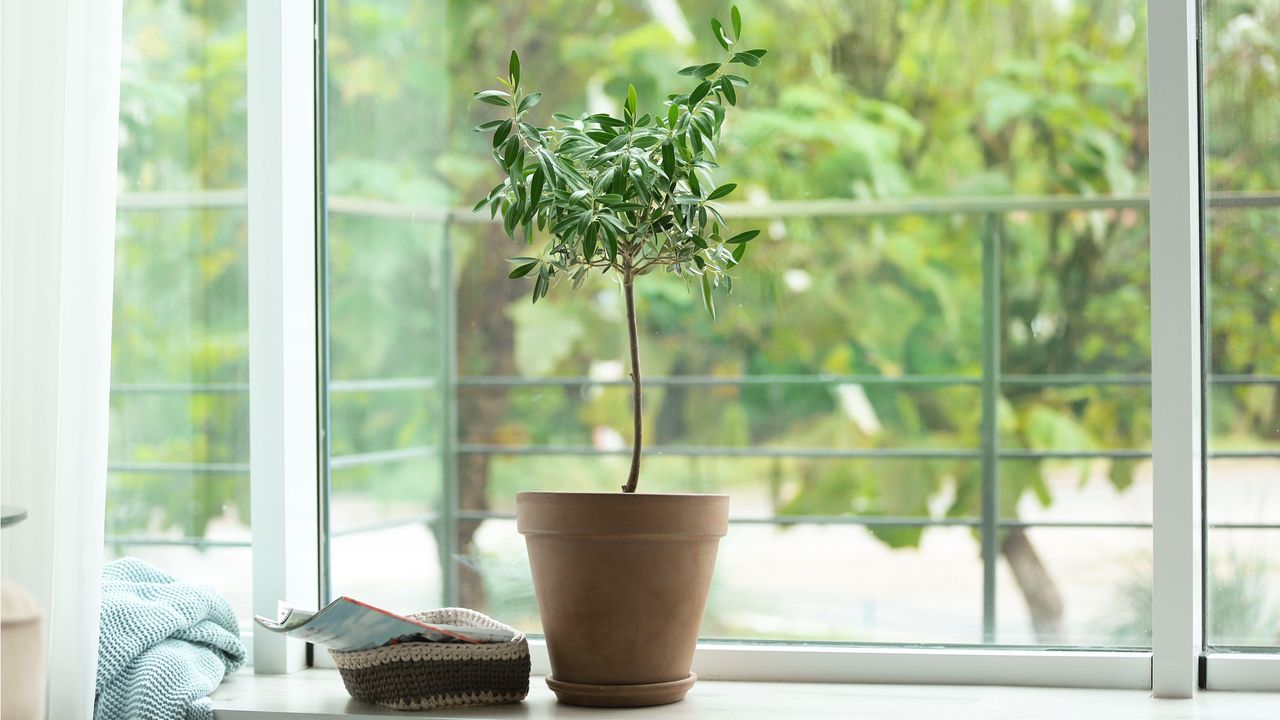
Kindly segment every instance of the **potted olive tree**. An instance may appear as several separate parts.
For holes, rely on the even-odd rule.
[[[633,396],[633,442],[630,471],[621,493],[521,492],[517,498],[517,527],[526,540],[553,672],[546,680],[562,702],[602,706],[653,705],[681,700],[696,678],[689,670],[721,537],[727,532],[728,496],[722,495],[637,493],[642,449],[642,396],[634,286],[643,276],[659,270],[679,276],[696,289],[714,320],[713,290],[730,285],[729,275],[758,231],[731,234],[714,202],[728,196],[737,186],[711,182],[725,113],[749,82],[733,71],[759,65],[766,50],[737,50],[742,18],[734,6],[729,29],[712,18],[712,33],[726,54],[720,60],[687,67],[678,72],[692,79],[690,92],[668,96],[661,112],[643,113],[634,86],[630,87],[619,118],[603,112],[577,118],[554,113],[558,126],[539,127],[525,120],[542,96],[522,86],[520,60],[513,50],[503,88],[476,92],[477,100],[507,109],[503,116],[475,128],[492,135],[492,156],[507,176],[475,206],[501,216],[507,234],[541,250],[534,256],[517,257],[510,278],[531,278],[534,304],[559,282],[570,282],[576,289],[592,271],[614,276],[625,299]]]

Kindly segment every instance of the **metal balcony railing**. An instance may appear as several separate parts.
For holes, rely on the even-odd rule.
[[[1000,462],[1009,460],[1140,459],[1151,457],[1144,447],[1050,451],[1002,448],[994,421],[1001,387],[1095,385],[1150,387],[1149,375],[1005,375],[999,365],[1001,272],[1004,215],[1014,212],[1041,213],[1127,209],[1146,210],[1149,201],[1145,195],[1110,196],[964,197],[917,198],[873,201],[813,200],[723,204],[725,217],[742,219],[825,218],[883,218],[909,215],[982,217],[982,295],[983,361],[980,375],[901,376],[856,375],[685,376],[647,378],[645,386],[841,385],[846,384],[928,387],[967,386],[980,390],[983,419],[978,447],[845,449],[760,447],[649,446],[645,454],[672,457],[970,459],[982,464],[982,516],[974,518],[928,518],[868,516],[810,516],[734,517],[734,524],[792,525],[797,524],[916,527],[962,526],[979,530],[983,561],[984,639],[994,640],[996,574],[999,530],[1014,527],[1149,529],[1150,522],[1026,522],[1001,518],[998,505]],[[457,457],[468,454],[586,456],[626,454],[625,450],[600,450],[590,446],[502,445],[463,443],[457,435],[455,393],[465,388],[590,387],[628,385],[627,379],[599,380],[586,377],[459,377],[452,353],[445,353],[449,360],[438,377],[332,380],[327,388],[330,395],[357,393],[416,393],[445,387],[438,397],[444,432],[438,445],[397,448],[330,457],[328,471],[436,457],[447,482],[440,512],[395,518],[368,526],[331,531],[330,538],[409,524],[430,523],[440,526],[447,598],[457,599],[456,528],[458,521],[510,520],[509,513],[471,511],[459,506],[455,480]],[[330,199],[330,214],[429,224],[443,227],[442,267],[452,266],[453,226],[491,223],[490,217],[459,208],[413,207],[380,201],[337,197]],[[248,202],[242,189],[204,192],[121,195],[119,212],[240,209]],[[109,465],[111,473],[248,474],[247,463],[158,463],[120,462]],[[113,396],[132,394],[248,394],[247,383],[123,384],[112,387]],[[1280,208],[1280,193],[1212,193],[1207,200],[1211,208]],[[245,547],[249,543],[185,538],[112,537],[107,542],[125,545],[188,545],[198,547]],[[438,299],[446,320],[440,340],[445,347],[454,347],[454,287],[444,282]],[[1280,385],[1280,376],[1211,375],[1208,381],[1218,385]],[[1213,450],[1209,458],[1280,458],[1280,450],[1233,451]],[[1216,522],[1208,527],[1224,529],[1274,529],[1279,525]]]

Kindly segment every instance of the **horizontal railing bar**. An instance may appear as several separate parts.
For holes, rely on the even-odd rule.
[[[432,446],[418,446],[409,448],[332,456],[328,459],[331,470],[346,469],[363,466],[393,463],[433,456],[437,454],[437,449]]]
[[[698,457],[748,457],[815,458],[940,459],[976,459],[980,457],[979,451],[972,449],[867,448],[851,449],[815,448],[724,447],[706,446],[651,446],[643,448],[642,453],[647,456]],[[602,450],[587,446],[544,445],[540,446],[516,446],[464,443],[455,447],[459,454],[500,455],[607,456],[627,456],[632,451],[627,448]]]
[[[1045,450],[1011,449],[1002,448],[998,454],[1001,459],[1012,460],[1065,460],[1088,459],[1143,459],[1151,457],[1151,450],[1125,449],[1099,450],[1084,449],[1080,450]]]
[[[392,518],[381,522],[332,531],[329,537],[341,537],[402,527],[410,525],[427,524],[434,522],[440,517],[438,513],[432,512]]]
[[[1041,212],[1135,208],[1142,209],[1148,205],[1148,196],[1140,194],[1118,194],[1101,196],[1059,195],[1021,196],[984,196],[974,197],[946,196],[864,200],[835,198],[815,200],[780,200],[765,202],[725,203],[721,205],[725,215],[742,218],[767,218],[829,216],[861,216],[866,217],[908,215],[969,214],[1018,211]],[[466,223],[491,223],[488,213],[476,213],[465,207],[417,206],[382,200],[335,196],[328,200],[329,212],[336,214],[425,222],[451,221]],[[117,207],[123,211],[247,207],[247,194],[244,188],[179,192],[128,192],[117,195]],[[1264,208],[1280,206],[1280,192],[1215,192],[1208,195],[1208,206],[1220,208]]]
[[[730,516],[730,524],[755,525],[862,525],[907,528],[979,527],[983,520],[976,518],[904,518],[898,516],[842,515],[770,515],[757,518]],[[1142,530],[1151,529],[1150,521],[1064,520],[1005,520],[998,521],[997,526],[1003,528],[1097,529],[1104,530]],[[516,520],[516,512],[498,512],[486,510],[459,510],[457,517],[464,520]],[[1246,527],[1261,529],[1280,529],[1280,524],[1270,525],[1220,525],[1227,528]],[[1219,525],[1209,525],[1214,529]]]
[[[1208,523],[1208,529],[1237,530],[1271,530],[1280,529],[1280,523]]]
[[[209,547],[226,548],[247,548],[252,546],[250,541],[236,541],[186,537],[180,538],[172,538],[137,536],[106,536],[105,545],[152,546],[187,546],[201,548]]]
[[[975,518],[943,518],[875,516],[832,515],[834,516],[787,516],[741,517],[730,516],[728,522],[732,524],[805,525],[849,525],[872,526],[912,527],[958,526],[967,527],[977,527],[981,521]],[[472,520],[515,520],[515,514],[489,511],[474,511],[460,510],[455,514],[459,519]]]
[[[491,220],[487,213],[472,212],[470,208],[442,206],[416,206],[381,200],[336,196],[328,198],[327,209],[331,214],[426,223],[442,223],[448,221],[469,224],[486,224],[497,221]]]
[[[1022,211],[1027,212],[1051,212],[1058,211],[1145,208],[1148,203],[1147,197],[1139,195],[1082,196],[1058,195],[1012,197],[931,197],[871,200],[826,199],[808,200],[780,200],[763,203],[723,203],[723,214],[727,217],[747,219],[763,219],[801,217],[882,217],[934,215],[978,214]]]
[[[681,386],[803,385],[840,385],[849,384],[872,385],[980,385],[982,379],[977,376],[928,376],[834,375],[817,374],[813,375],[763,375],[731,376],[697,375],[662,376],[643,379],[642,384],[647,387]],[[461,387],[621,386],[631,387],[631,380],[624,378],[597,379],[584,376],[537,377],[530,378],[514,376],[464,376],[457,379],[456,384]]]
[[[731,516],[727,521],[732,524],[792,526],[799,525],[837,525],[903,527],[978,527],[981,523],[980,519],[967,517],[947,518],[836,515],[830,516],[789,516],[739,517]],[[997,524],[1000,528],[1039,529],[1109,529],[1140,530],[1152,528],[1152,522],[1132,521],[1061,521],[1002,519]],[[406,525],[432,522],[437,516],[433,513],[391,519],[387,522],[343,530],[334,535],[346,535],[385,529]],[[508,512],[460,510],[456,512],[457,519],[478,521],[491,520],[513,521],[517,518],[514,513]],[[1280,523],[1209,523],[1209,529],[1241,529],[1280,530]]]
[[[980,450],[968,448],[789,448],[698,446],[650,446],[641,450],[644,455],[687,457],[743,457],[893,459],[971,459],[980,457]],[[467,454],[509,455],[608,456],[628,455],[630,449],[620,448],[603,450],[585,446],[509,446],[489,444],[460,444],[456,451]],[[999,452],[1000,459],[1017,460],[1126,459],[1142,459],[1150,457],[1150,451],[1133,449],[1093,450],[1042,450],[1004,449]]]
[[[805,525],[850,525],[872,527],[977,527],[982,523],[978,518],[940,518],[889,516],[882,517],[868,516],[783,516],[761,517],[729,517],[730,524],[790,526]]]
[[[406,377],[404,378],[371,379],[331,380],[329,386],[329,393],[359,393],[430,389],[436,387],[437,379],[428,377]]]
[[[651,456],[825,459],[974,459],[980,457],[980,451],[966,448],[860,448],[856,449],[695,446],[651,446],[643,449],[643,454]],[[460,444],[456,451],[463,454],[522,456],[625,456],[631,451],[625,448],[603,450],[585,446],[512,446],[485,444]],[[1148,459],[1151,455],[1149,450],[1124,449],[1102,450],[1040,450],[1002,449],[998,456],[1003,460]],[[107,470],[113,473],[133,473],[248,474],[250,465],[237,463],[112,463]],[[420,446],[402,449],[335,456],[330,459],[331,469],[347,469],[361,466],[392,463],[433,456],[439,452],[434,446]],[[1280,450],[1209,451],[1209,459],[1280,459]]]
[[[118,193],[116,200],[117,209],[121,211],[177,210],[220,208],[247,208],[247,190],[238,188],[231,189],[186,191],[135,192]]]
[[[902,376],[813,374],[815,375],[675,376],[647,378],[641,383],[645,386],[691,385],[722,386],[755,385],[827,385],[960,385],[977,386],[981,384],[981,377],[964,375],[912,375]],[[585,376],[538,377],[532,378],[513,376],[471,376],[458,378],[456,385],[463,387],[583,386],[630,386],[630,380],[625,378],[596,379]],[[1000,383],[1007,385],[1051,386],[1072,385],[1119,385],[1150,386],[1150,375],[1114,375],[1063,374],[1059,375],[1003,375]],[[1215,384],[1280,384],[1280,376],[1215,375],[1210,378]]]
[[[1253,375],[1231,374],[1215,374],[1209,376],[1210,382],[1215,384],[1234,385],[1280,385],[1280,375]]]
[[[777,525],[840,525],[906,527],[980,527],[981,519],[969,517],[945,518],[849,515],[813,516],[783,516],[730,517],[728,521],[732,524]],[[1069,521],[1040,521],[1000,520],[997,525],[1004,528],[1121,529],[1150,529],[1151,522]],[[459,511],[457,515],[461,519],[478,520],[515,520],[515,514],[484,511]]]
[[[107,467],[108,472],[115,473],[147,473],[162,474],[166,473],[181,474],[185,473],[194,474],[248,474],[250,466],[246,463],[159,462],[128,462],[126,463],[109,463]]]
[[[814,526],[916,527],[979,527],[980,520],[973,518],[927,518],[848,516],[773,516],[769,517],[729,517],[729,523],[737,525]],[[1000,528],[1041,529],[1151,529],[1151,522],[1030,521],[1016,520],[1002,520],[997,523]],[[227,541],[196,538],[159,538],[107,536],[106,545],[219,547],[232,548],[251,547],[250,541]],[[412,525],[430,524],[438,518],[438,513],[424,513],[393,518],[386,521],[334,531],[332,537],[351,536]],[[1208,523],[1208,529],[1235,530],[1280,530],[1280,523]],[[458,511],[457,518],[465,520],[515,520],[515,513],[480,511]]]
[[[1112,385],[1150,385],[1151,381],[1150,375],[1144,374],[1091,375],[1083,374],[1072,374],[1050,375],[1005,374],[1000,377],[1001,385],[1045,386]]]
[[[142,394],[235,394],[246,393],[250,390],[248,383],[128,383],[111,385],[110,391],[113,395]]]
[[[1280,448],[1267,450],[1227,450],[1209,451],[1207,454],[1210,459],[1280,459]]]
[[[830,199],[808,200],[783,200],[743,203],[721,203],[720,207],[724,216],[742,219],[766,219],[800,217],[881,217],[999,213],[1010,212],[1058,212],[1131,208],[1144,210],[1148,204],[1148,196],[1136,194],[1101,196],[1053,195],[1036,196],[926,197],[874,200]],[[431,223],[454,222],[464,224],[495,224],[499,221],[486,213],[473,212],[468,208],[411,206],[385,201],[335,197],[329,200],[329,210],[336,214]],[[1211,193],[1208,198],[1208,206],[1223,208],[1280,207],[1280,192]]]
[[[1210,192],[1207,199],[1209,207],[1214,208],[1267,208],[1280,206],[1280,192],[1270,191],[1254,191],[1240,192]]]
[[[1000,528],[1015,529],[1115,529],[1132,530],[1149,529],[1153,526],[1150,522],[1128,521],[1043,521],[1008,519],[1002,519],[997,524]]]
[[[862,385],[934,385],[979,386],[981,377],[962,375],[910,375],[904,376],[815,374],[811,375],[757,375],[735,376],[695,375],[646,378],[642,383],[648,387],[676,386],[815,385],[857,384]],[[457,378],[457,387],[630,386],[630,380],[623,378],[599,379],[584,376],[540,377],[496,376],[471,376]],[[1006,385],[1056,386],[1061,385],[1150,385],[1150,375],[1109,375],[1063,374],[1059,375],[1004,375],[1001,380]],[[248,393],[248,383],[132,383],[112,385],[112,394],[193,394]],[[437,380],[427,377],[331,380],[330,393],[383,392],[435,388]],[[1209,376],[1212,383],[1222,385],[1280,385],[1280,376],[1224,374]]]

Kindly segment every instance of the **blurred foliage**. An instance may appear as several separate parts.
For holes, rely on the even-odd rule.
[[[439,209],[470,204],[497,181],[469,94],[506,70],[507,51],[517,48],[547,107],[617,112],[630,80],[646,99],[677,90],[670,69],[720,52],[697,19],[727,12],[727,3],[704,0],[490,0],[330,0],[328,11],[328,186],[331,197],[412,207],[410,216],[374,218],[335,203],[329,217],[331,372],[335,380],[419,378],[407,394],[351,389],[332,392],[334,455],[438,444],[446,402],[432,383],[455,361],[460,375],[625,377],[623,307],[617,288],[599,281],[526,312],[527,302],[479,288],[454,307],[459,343],[492,336],[481,319],[497,313],[511,326],[509,347],[442,353],[446,284],[513,250],[499,228],[439,223]],[[727,126],[719,161],[750,204],[787,201],[1144,193],[1147,186],[1145,3],[1140,0],[909,0],[853,3],[836,0],[743,0],[744,32],[771,52]],[[1149,372],[1148,233],[1144,209],[849,217],[813,214],[735,219],[735,228],[762,230],[713,326],[680,280],[659,277],[638,291],[645,367],[661,375],[980,375],[982,364],[982,243],[997,232],[1001,244],[1000,363],[1004,375],[1143,374]],[[245,19],[241,3],[131,0],[126,4],[119,185],[125,192],[233,189],[245,186]],[[248,346],[244,210],[120,210],[113,354],[113,383],[246,383]],[[660,387],[647,394],[646,434],[655,444],[852,449],[977,447],[982,417],[975,386],[763,384]],[[884,461],[768,460],[721,466],[716,459],[667,459],[644,480],[651,488],[759,491],[782,513],[973,517],[980,514],[980,464],[971,460]],[[1206,0],[1204,39],[1206,177],[1211,191],[1252,192],[1279,190],[1280,1]],[[1280,210],[1221,208],[1207,214],[1211,369],[1226,374],[1280,374]],[[1147,448],[1151,432],[1148,390],[1091,384],[1045,386],[1024,382],[1002,386],[998,428],[1005,448],[1055,450]],[[247,393],[112,396],[112,462],[248,462]],[[629,409],[625,391],[572,385],[522,388],[501,394],[480,428],[487,442],[614,445],[627,442]],[[248,518],[246,475],[113,474],[108,532],[202,535],[214,517]],[[1219,385],[1209,395],[1215,445],[1274,448],[1280,427],[1280,390],[1274,385]],[[438,462],[374,464],[333,474],[336,496],[371,497],[389,511],[432,507],[439,496]],[[519,458],[496,459],[484,469],[489,497],[537,483],[612,490],[626,468],[623,459]],[[1013,517],[1023,496],[1046,505],[1055,500],[1045,477],[1062,463],[1002,463],[1000,512]],[[918,529],[875,529],[895,548],[919,544]],[[1107,474],[1118,489],[1132,483],[1135,463],[1112,462]],[[499,390],[463,388],[460,403]]]
[[[1210,578],[1206,584],[1209,591],[1207,613],[1211,619],[1205,640],[1209,647],[1262,646],[1280,644],[1280,608],[1274,604],[1274,559],[1252,553],[1244,554],[1235,550],[1212,555]],[[1151,562],[1149,557],[1129,580],[1117,588],[1110,613],[1096,621],[1111,635],[1117,645],[1139,645],[1150,642],[1152,621],[1150,610],[1152,599]]]

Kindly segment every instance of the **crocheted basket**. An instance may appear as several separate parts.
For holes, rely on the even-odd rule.
[[[410,642],[351,652],[330,651],[348,691],[353,698],[397,710],[423,710],[519,702],[528,694],[531,667],[527,640],[523,634],[476,611],[460,608],[447,608],[414,614],[407,617],[429,623],[464,625],[513,631],[515,635],[509,642],[480,644],[458,643]]]

